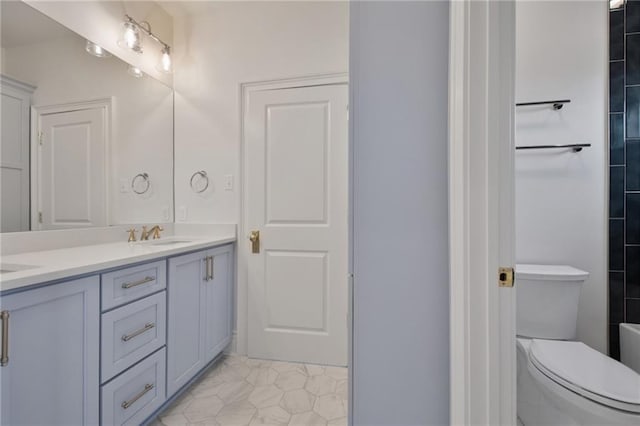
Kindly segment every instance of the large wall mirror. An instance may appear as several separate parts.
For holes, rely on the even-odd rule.
[[[173,221],[173,89],[146,75],[136,76],[136,70],[114,56],[98,57],[88,52],[93,46],[80,36],[22,2],[16,1],[2,1],[1,6],[1,77],[2,81],[0,175],[1,182],[0,219],[2,232],[105,226],[117,224]]]

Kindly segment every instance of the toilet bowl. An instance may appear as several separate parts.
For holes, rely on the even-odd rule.
[[[588,277],[588,273],[569,266],[549,265],[516,265],[516,280],[518,289],[517,308],[517,413],[520,420],[525,426],[544,425],[640,425],[640,375],[626,366],[575,340],[577,313],[581,283]]]

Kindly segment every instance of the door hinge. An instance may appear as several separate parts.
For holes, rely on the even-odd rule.
[[[514,287],[514,269],[511,267],[499,267],[499,287]]]
[[[38,215],[38,220],[41,225],[43,222],[43,216],[42,212],[39,212]]]
[[[39,132],[38,137],[39,145],[42,146],[43,144],[43,132]]]

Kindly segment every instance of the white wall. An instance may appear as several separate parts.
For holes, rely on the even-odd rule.
[[[170,45],[173,37],[173,24],[171,16],[154,1],[124,1],[120,0],[102,1],[58,1],[24,0],[29,5],[74,31],[84,37],[96,43],[124,61],[135,65],[148,74],[170,86],[172,85],[172,75],[159,72],[156,68],[160,58],[161,46],[154,41],[143,38],[144,54],[140,55],[117,46],[121,34],[124,15],[128,14],[138,22],[147,21],[151,26],[152,32],[165,42]]]
[[[449,423],[449,346],[448,195],[447,149],[448,139],[448,2],[424,2],[352,2],[350,11],[351,25],[350,50],[351,113],[353,160],[353,266],[354,278],[353,381],[354,399],[352,403],[354,425],[444,425]]]
[[[207,2],[189,4],[186,15],[174,20],[176,55],[174,82],[176,93],[175,120],[176,160],[176,221],[211,223],[238,223],[240,219],[240,148],[241,114],[240,84],[245,83],[326,73],[346,72],[348,67],[348,3],[328,2]],[[206,170],[211,179],[210,189],[202,194],[196,194],[189,188],[189,178],[197,170]],[[223,189],[224,175],[234,175],[235,188],[232,192]],[[186,208],[186,220],[181,219],[181,208]]]
[[[127,64],[116,58],[95,58],[84,52],[85,40],[70,32],[69,37],[36,44],[3,49],[2,73],[38,87],[32,97],[33,105],[44,106],[113,97],[110,167],[108,171],[110,179],[110,224],[164,222],[172,220],[173,190],[173,93],[169,87],[149,77],[137,79],[127,74]],[[153,184],[148,194],[138,195],[129,190],[131,179],[140,172],[147,172]],[[128,192],[122,194],[118,188],[121,179],[126,180]],[[168,217],[164,216],[165,211],[169,213]]]
[[[559,144],[586,142],[593,145],[579,153],[556,151],[519,151],[516,155],[516,253],[518,263],[537,263],[568,264],[588,271],[591,275],[582,290],[578,322],[578,339],[603,352],[607,352],[607,255],[606,248],[607,170],[608,158],[607,137],[608,15],[607,2],[540,2],[518,1],[516,9],[516,100],[520,102],[570,98],[572,102],[557,112],[548,107],[516,109],[516,145]]]
[[[348,69],[348,4],[344,2],[186,2],[173,6],[176,54],[174,79],[175,99],[175,196],[176,222],[205,223],[241,223],[241,84],[329,73],[345,73]],[[247,346],[246,253],[244,236],[240,235],[238,255],[236,322],[238,337],[234,349],[245,354]],[[204,169],[210,178],[209,190],[200,194],[194,193],[188,184],[192,173]],[[225,175],[233,175],[234,189],[228,192],[223,189]]]

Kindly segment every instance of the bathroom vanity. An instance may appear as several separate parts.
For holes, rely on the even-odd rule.
[[[2,392],[0,424],[100,424],[107,425],[140,424],[162,408],[218,357],[231,340],[234,249],[235,235],[215,238],[171,238],[135,243],[112,243],[26,253],[4,256],[0,287],[2,334],[0,378]]]

